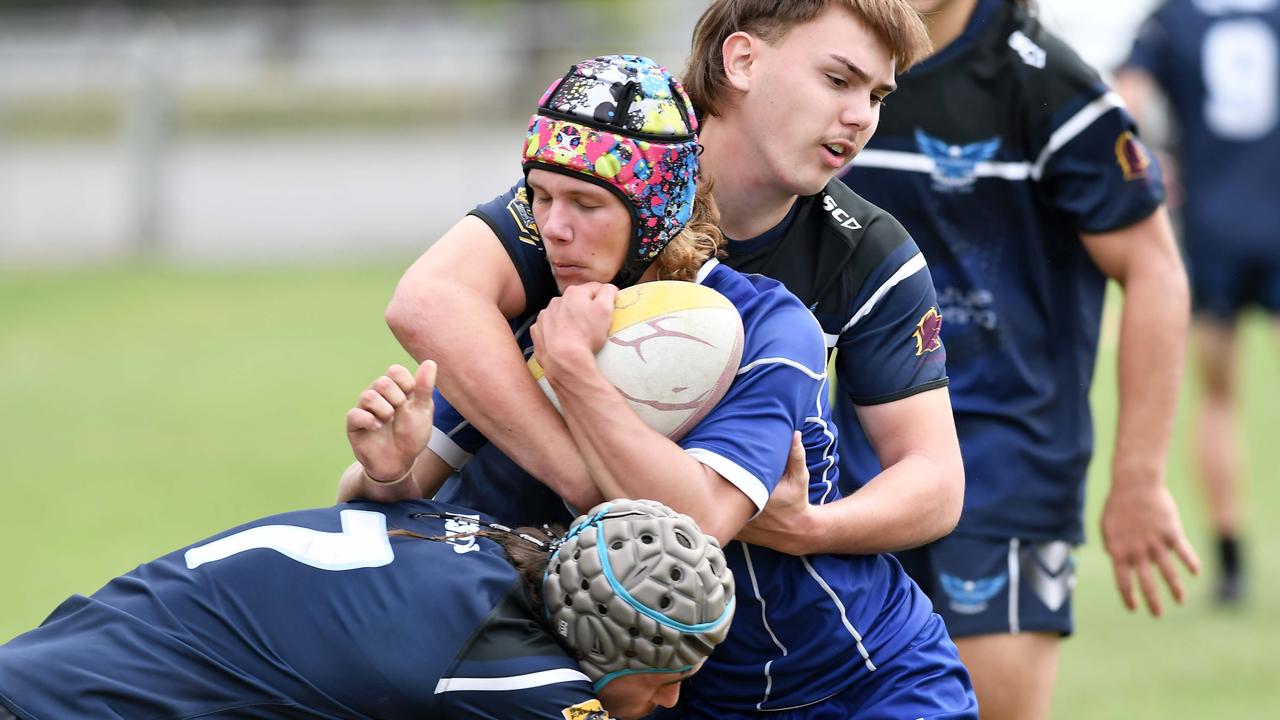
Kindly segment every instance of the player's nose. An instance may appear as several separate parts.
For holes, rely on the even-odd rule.
[[[562,207],[564,203],[553,203],[542,213],[543,217],[539,221],[539,232],[544,241],[559,242],[570,242],[573,238],[573,226],[567,210]]]
[[[679,697],[681,682],[669,685],[665,685],[658,689],[654,696],[654,701],[657,705],[668,708],[672,708],[677,704]]]

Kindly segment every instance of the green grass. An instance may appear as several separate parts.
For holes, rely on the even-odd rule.
[[[0,272],[0,575],[0,642],[34,626],[67,594],[92,592],[108,579],[143,561],[236,523],[281,510],[328,504],[340,470],[350,461],[341,419],[361,388],[388,364],[407,360],[382,322],[382,309],[404,264],[374,267],[199,271],[136,267],[70,272]],[[1280,705],[1275,667],[1280,666],[1280,529],[1265,522],[1280,502],[1276,484],[1280,447],[1266,433],[1280,424],[1276,340],[1259,317],[1245,326],[1246,438],[1252,470],[1249,559],[1255,578],[1250,604],[1240,612],[1217,613],[1208,600],[1208,577],[1192,583],[1190,601],[1159,620],[1126,613],[1117,598],[1107,560],[1096,537],[1098,509],[1105,495],[1114,415],[1114,354],[1104,346],[1094,390],[1099,452],[1090,481],[1090,543],[1079,552],[1078,634],[1065,643],[1054,715],[1055,720],[1264,717]],[[1184,402],[1169,474],[1187,526],[1207,566],[1212,557],[1190,468],[1189,398]]]
[[[1280,687],[1276,669],[1280,663],[1280,527],[1268,523],[1280,503],[1280,446],[1270,434],[1280,423],[1280,374],[1276,356],[1280,339],[1263,316],[1249,316],[1242,326],[1241,375],[1244,443],[1251,480],[1247,489],[1247,561],[1253,580],[1249,602],[1239,611],[1224,612],[1214,608],[1211,597],[1215,551],[1193,465],[1191,415],[1197,396],[1190,366],[1169,464],[1169,484],[1178,499],[1184,524],[1203,562],[1202,577],[1191,581],[1188,602],[1155,621],[1144,611],[1130,615],[1118,600],[1109,559],[1101,547],[1098,519],[1107,490],[1116,412],[1114,344],[1104,342],[1093,392],[1097,452],[1091,467],[1088,490],[1088,541],[1078,554],[1077,633],[1063,645],[1062,669],[1054,705],[1054,720],[1121,718],[1132,720],[1215,717],[1224,718],[1271,717],[1280,710]]]

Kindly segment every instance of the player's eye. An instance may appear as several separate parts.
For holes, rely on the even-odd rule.
[[[839,76],[828,74],[826,77],[834,87],[842,89],[846,88],[850,85],[845,79]]]

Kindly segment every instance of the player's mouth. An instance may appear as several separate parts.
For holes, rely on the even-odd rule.
[[[846,141],[833,141],[822,144],[822,147],[829,163],[838,168],[842,166],[852,159],[854,152],[854,146],[850,143]]]
[[[567,263],[562,263],[552,262],[551,264],[553,275],[558,279],[576,284],[577,283],[586,282],[586,276],[589,270],[584,266]]]

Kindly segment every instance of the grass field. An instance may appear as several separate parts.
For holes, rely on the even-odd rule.
[[[32,627],[70,593],[88,593],[139,562],[235,524],[270,512],[329,503],[339,472],[350,460],[341,418],[361,388],[389,363],[407,360],[382,323],[382,308],[403,266],[392,266],[240,271],[201,271],[141,268],[67,272],[0,272],[0,578],[0,642]],[[1221,614],[1208,602],[1209,578],[1193,583],[1191,601],[1158,621],[1125,612],[1116,597],[1107,560],[1095,538],[1079,553],[1078,634],[1066,643],[1054,715],[1056,720],[1277,717],[1280,712],[1280,531],[1267,522],[1280,506],[1280,445],[1268,436],[1280,423],[1280,386],[1275,339],[1256,317],[1246,327],[1246,439],[1254,479],[1251,489],[1249,562],[1255,577],[1250,603],[1241,611]],[[1114,357],[1106,347],[1094,389],[1099,452],[1090,481],[1090,532],[1104,493],[1114,417]],[[1186,399],[1170,466],[1171,482],[1202,558],[1211,559],[1190,471]]]

